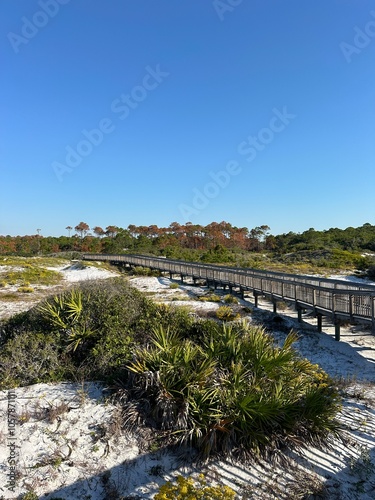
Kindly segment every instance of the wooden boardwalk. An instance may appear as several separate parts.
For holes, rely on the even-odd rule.
[[[245,292],[252,292],[256,307],[258,303],[258,296],[265,296],[273,301],[273,310],[277,312],[277,303],[282,301],[294,304],[298,313],[298,319],[302,322],[302,311],[311,310],[317,318],[318,330],[322,331],[322,317],[327,315],[335,325],[336,339],[340,340],[340,323],[345,322],[364,322],[372,326],[372,330],[375,334],[375,286],[344,281],[316,277],[297,275],[244,268],[237,268],[181,261],[162,258],[122,254],[117,255],[101,254],[84,254],[82,260],[107,261],[117,265],[140,266],[169,273],[171,277],[178,274],[182,280],[186,277],[191,277],[194,281],[203,280],[209,285],[237,290],[243,298]]]

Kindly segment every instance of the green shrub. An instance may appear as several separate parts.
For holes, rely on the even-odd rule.
[[[69,372],[71,365],[68,359],[59,348],[55,335],[31,332],[23,332],[8,341],[2,349],[0,355],[0,388],[5,389],[11,387],[31,385],[36,383],[58,381],[63,380]]]
[[[158,492],[153,499],[158,500],[233,500],[235,497],[235,492],[229,486],[208,486],[202,474],[195,480],[190,477],[186,478],[182,476],[178,476],[175,483],[169,481],[160,487]]]
[[[194,319],[191,315],[191,309],[187,306],[176,306],[165,304],[153,304],[152,317],[149,318],[148,322],[148,326],[150,333],[156,328],[162,327],[167,328],[174,332],[188,332],[194,323]]]
[[[172,289],[177,289],[179,288],[179,284],[177,283],[170,283],[169,288]]]
[[[216,248],[211,249],[204,253],[201,257],[201,262],[214,263],[225,263],[234,261],[234,255],[226,248],[223,245],[219,244],[214,247]]]
[[[148,342],[153,329],[160,325],[167,326],[176,331],[189,331],[194,321],[188,309],[155,304],[121,278],[117,278],[98,282],[90,282],[56,296],[50,297],[39,305],[26,312],[15,316],[1,325],[1,346],[10,348],[6,351],[8,356],[17,337],[23,334],[22,338],[32,335],[45,336],[46,347],[62,353],[69,369],[65,370],[65,376],[71,379],[83,376],[112,381],[126,376],[127,372],[124,367],[131,358],[134,347]],[[22,367],[15,363],[13,378],[28,384],[42,375],[28,377],[22,373]],[[55,374],[53,370],[43,378],[60,379],[59,366]],[[40,345],[44,344],[41,338]]]
[[[160,271],[155,269],[151,269],[146,267],[140,266],[136,266],[131,269],[130,273],[134,275],[141,276],[159,277],[160,275]]]
[[[291,333],[280,348],[276,346],[273,339],[261,329],[244,323],[207,329],[206,335],[194,340],[182,337],[182,333],[161,328],[154,331],[150,347],[137,349],[134,353],[134,361],[127,366],[132,376],[128,394],[136,401],[130,401],[124,410],[130,422],[130,414],[137,415],[134,420],[151,418],[157,427],[171,432],[167,435],[170,443],[190,443],[197,447],[202,457],[218,453],[229,454],[235,452],[244,455],[259,455],[264,451],[280,446],[291,446],[302,439],[306,444],[320,441],[339,428],[335,416],[340,408],[341,401],[332,381],[319,367],[300,357],[292,347],[298,336]]]
[[[153,303],[121,278],[116,278],[102,283],[86,283],[79,288],[48,300],[40,308],[42,315],[49,323],[51,329],[60,333],[62,343],[69,352],[77,364],[83,361],[90,362],[98,377],[117,376],[119,367],[131,356],[130,348],[132,344],[146,341],[153,324],[157,309]]]
[[[224,297],[223,299],[226,304],[238,304],[239,302],[237,298],[233,295],[229,294],[225,296]]]
[[[218,295],[214,293],[208,293],[208,294],[201,296],[197,299],[200,301],[207,302],[219,302],[221,301],[221,297]]]
[[[216,313],[216,317],[222,321],[233,321],[239,318],[239,314],[234,313],[230,306],[222,306],[217,309]]]
[[[34,291],[34,289],[32,287],[28,286],[22,286],[20,287],[19,287],[17,291],[21,293],[33,293]]]
[[[131,273],[135,275],[144,276],[149,276],[151,273],[151,269],[149,268],[144,267],[140,266],[136,266],[131,269]]]
[[[74,289],[56,296],[51,300],[40,305],[39,309],[42,315],[50,324],[52,329],[65,334],[65,338],[67,345],[66,347],[68,351],[72,349],[74,351],[82,344],[88,341],[94,335],[94,331],[88,327],[83,317],[82,291]]]
[[[217,336],[221,330],[221,325],[216,321],[212,319],[205,319],[203,320],[194,321],[189,329],[186,330],[186,336],[195,342],[201,345],[202,339],[206,339],[212,336]]]
[[[293,264],[292,268],[279,269],[286,272],[298,272],[300,273],[307,272],[318,271],[322,268],[326,268],[327,270],[338,269],[342,270],[355,269],[364,270],[368,265],[369,259],[363,256],[359,253],[337,248],[332,249],[301,250],[281,256],[279,256],[279,261],[289,264]]]
[[[139,292],[128,285],[125,281],[120,279],[101,282],[86,283],[78,288],[49,298],[37,306],[26,312],[13,317],[3,323],[1,341],[3,349],[4,359],[8,357],[12,358],[12,352],[17,352],[13,344],[32,338],[38,339],[39,346],[61,353],[68,368],[64,372],[66,377],[71,379],[77,376],[80,371],[89,371],[94,378],[118,375],[118,367],[130,358],[130,345],[138,339],[147,338],[147,322],[153,318],[154,306]],[[29,378],[21,364],[13,363],[13,380],[21,380],[23,384],[32,383],[36,379],[60,379],[60,368],[58,364],[49,372],[42,376],[34,373],[31,366]],[[36,348],[34,353],[36,365],[38,357]]]

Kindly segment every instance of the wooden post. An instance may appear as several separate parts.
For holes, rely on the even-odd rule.
[[[317,326],[318,332],[322,332],[322,314],[317,314]]]
[[[275,313],[277,313],[277,302],[275,299],[273,302],[273,313],[277,314]]]
[[[241,286],[240,288],[240,293],[241,299],[244,299],[244,290]]]
[[[255,291],[254,293],[254,305],[257,309],[258,305],[258,295]]]
[[[375,295],[373,296],[372,297],[372,302],[371,306],[372,314],[372,333],[374,333],[375,335]]]
[[[181,279],[181,282],[184,283],[184,278],[183,274],[180,275]]]
[[[340,341],[340,322],[339,320],[335,320],[335,339],[336,341]]]
[[[173,274],[172,272],[169,272],[170,279],[172,280]]]
[[[302,320],[302,309],[301,307],[297,305],[298,323],[299,321],[301,324]]]

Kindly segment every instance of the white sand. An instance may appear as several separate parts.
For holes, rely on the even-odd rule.
[[[49,267],[47,268],[59,272],[63,275],[63,279],[68,282],[76,282],[83,281],[100,279],[104,279],[116,276],[118,273],[104,269],[102,269],[95,267],[83,265],[80,261],[79,263],[75,263],[58,267]]]
[[[7,318],[13,315],[27,310],[41,300],[45,296],[54,293],[58,293],[71,284],[82,281],[111,278],[118,275],[118,273],[104,269],[91,266],[83,267],[78,264],[70,264],[67,260],[65,264],[57,267],[45,267],[48,269],[56,271],[61,273],[63,277],[62,281],[59,285],[53,286],[35,285],[31,283],[31,287],[34,288],[34,292],[29,294],[22,294],[18,291],[19,285],[8,285],[0,289],[0,298],[2,294],[12,293],[19,296],[16,301],[8,301],[0,300],[0,318]],[[11,270],[22,270],[22,267],[17,268],[9,266],[0,266],[0,272]]]
[[[159,484],[181,473],[198,472],[181,465],[177,457],[159,450],[155,454],[139,452],[137,436],[126,436],[116,428],[118,408],[101,400],[103,387],[92,382],[83,386],[79,384],[40,384],[15,390],[15,410],[19,421],[14,429],[16,464],[19,472],[14,493],[6,488],[9,465],[7,461],[11,452],[9,444],[13,443],[9,434],[7,411],[13,408],[7,397],[14,394],[10,391],[0,391],[0,493],[8,500],[32,488],[43,500],[53,498],[98,500],[136,494],[141,498],[153,498]],[[336,441],[331,451],[325,453],[310,447],[303,453],[288,453],[286,465],[279,467],[266,463],[248,466],[218,460],[208,464],[203,470],[209,482],[225,482],[238,491],[241,483],[256,486],[257,491],[252,498],[293,498],[291,492],[309,481],[325,481],[328,499],[374,499],[375,493],[375,337],[365,330],[358,327],[342,328],[342,342],[335,342],[333,325],[323,324],[324,333],[317,333],[314,319],[304,318],[304,324],[299,326],[293,309],[281,313],[285,326],[298,330],[300,338],[296,346],[303,355],[332,375],[351,379],[340,419],[346,427],[346,444]],[[132,285],[146,292],[156,293],[155,300],[169,302],[174,296],[190,298],[173,303],[195,308],[197,306],[214,310],[219,304],[194,301],[195,296],[204,294],[207,290],[185,284],[176,289],[170,289],[170,279],[137,277],[131,280]],[[68,408],[53,421],[41,418],[42,408],[56,408],[64,401]],[[73,270],[66,270],[66,281],[76,281],[75,276],[94,276],[98,270],[77,274]],[[249,320],[260,318],[263,310],[271,310],[269,302],[259,300],[261,309],[254,310]],[[287,333],[276,330],[275,337],[281,341]],[[253,307],[249,301],[241,301],[241,306]],[[283,484],[290,490],[288,494],[283,493]]]

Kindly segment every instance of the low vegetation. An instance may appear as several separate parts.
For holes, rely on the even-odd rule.
[[[21,293],[33,293],[35,289],[28,285],[24,285],[24,286],[19,287],[17,291]]]
[[[46,267],[53,267],[61,265],[66,264],[68,265],[73,256],[70,255],[58,254],[58,257],[46,256],[33,256],[35,257],[27,256],[21,256],[16,253],[0,257],[0,272],[3,265],[4,266],[10,266],[21,267],[25,266]],[[5,251],[1,254],[5,255]]]
[[[2,286],[10,285],[29,286],[30,284],[51,285],[58,284],[62,279],[62,275],[57,271],[46,269],[43,263],[33,259],[17,259],[13,258],[9,259],[2,259],[2,267],[0,263],[0,274]]]
[[[210,292],[206,293],[206,294],[199,297],[198,298],[199,301],[206,302],[219,302],[221,301],[221,297],[218,295],[214,293]]]
[[[141,266],[136,266],[124,271],[131,275],[142,276],[152,276],[156,277],[160,276],[160,271],[156,270],[153,270],[149,268]]]
[[[133,375],[130,379],[129,392],[131,399],[126,410],[129,420],[132,414],[138,420],[140,410],[145,421],[151,417],[158,428],[170,431],[167,437],[175,443],[193,444],[199,449],[202,457],[220,453],[227,455],[235,451],[241,455],[258,455],[287,443],[316,442],[337,430],[335,416],[340,407],[340,399],[329,377],[316,366],[299,357],[293,347],[297,335],[290,333],[282,347],[276,347],[271,337],[258,327],[253,327],[244,322],[227,326],[209,324],[206,331],[194,340],[182,336],[181,332],[160,327],[153,332],[150,347],[140,347],[134,352],[135,359],[127,366]]]
[[[2,292],[0,295],[0,301],[9,302],[16,302],[23,298],[18,292]]]
[[[229,306],[222,306],[218,308],[216,312],[216,316],[219,320],[227,322],[228,321],[233,321],[240,318],[239,314],[234,312],[232,308]]]
[[[177,308],[168,308],[153,303],[140,292],[131,287],[122,278],[118,278],[99,283],[88,282],[74,289],[49,298],[27,312],[16,315],[1,325],[0,351],[0,388],[66,379],[77,380],[81,378],[113,380],[125,372],[125,364],[130,358],[133,347],[148,341],[152,329],[158,325],[178,324],[181,329],[190,327],[192,320],[187,311]],[[22,347],[23,343],[29,347],[24,351]],[[45,367],[48,359],[48,369]]]
[[[159,492],[155,495],[154,500],[233,500],[235,497],[235,492],[229,486],[209,486],[208,487],[203,475],[199,475],[196,481],[190,477],[186,478],[182,476],[178,476],[175,483],[169,481],[160,487]]]
[[[233,295],[229,294],[224,296],[223,301],[227,304],[238,304],[239,302],[238,298]]]
[[[133,288],[121,277],[100,282],[87,283],[46,300],[39,305],[2,323],[0,343],[0,377],[2,389],[35,383],[68,380],[102,380],[121,387],[116,393],[121,397],[125,426],[131,427],[142,422],[156,432],[163,443],[189,445],[198,449],[202,458],[218,454],[258,455],[280,446],[321,441],[337,431],[336,414],[340,407],[340,399],[332,381],[315,365],[300,357],[294,349],[295,334],[291,333],[280,348],[276,346],[272,338],[262,328],[250,326],[246,322],[226,324],[211,320],[197,320],[185,309],[155,303]]]

